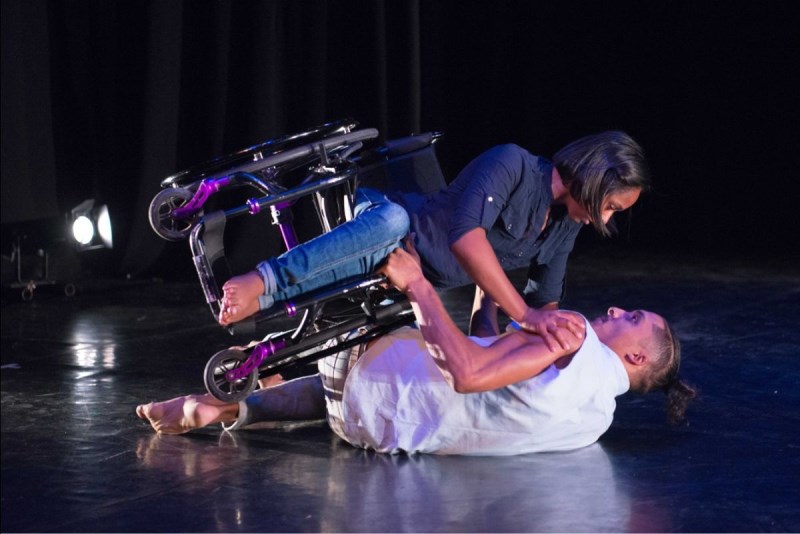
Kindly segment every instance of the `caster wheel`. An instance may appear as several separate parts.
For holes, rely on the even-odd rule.
[[[149,209],[149,222],[156,234],[168,241],[179,241],[186,238],[197,221],[202,215],[202,211],[184,220],[174,220],[171,216],[172,211],[187,204],[193,197],[193,193],[189,190],[184,188],[169,188],[161,191],[151,201]]]
[[[253,372],[243,379],[231,382],[226,379],[225,374],[229,371],[237,368],[248,359],[244,352],[233,349],[225,349],[212,356],[205,367],[204,380],[207,391],[214,397],[224,402],[234,403],[245,399],[256,387],[258,372]]]
[[[71,283],[66,283],[63,288],[65,296],[69,297],[73,297],[76,293],[77,289],[75,285]]]

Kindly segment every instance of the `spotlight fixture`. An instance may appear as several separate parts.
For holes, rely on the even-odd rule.
[[[111,222],[107,205],[102,205],[95,207],[95,199],[87,199],[71,210],[69,218],[72,236],[79,251],[107,248],[113,248]]]

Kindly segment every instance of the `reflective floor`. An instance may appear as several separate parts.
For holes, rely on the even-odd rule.
[[[202,390],[202,368],[212,353],[237,341],[215,326],[196,283],[98,282],[80,287],[77,295],[68,299],[56,287],[37,290],[32,302],[22,302],[16,292],[5,291],[2,306],[2,532],[239,532],[277,531],[288,532],[521,532],[525,531],[592,532],[780,532],[800,530],[800,392],[800,274],[794,266],[627,256],[618,253],[572,259],[567,307],[595,316],[610,305],[657,310],[673,322],[684,343],[684,375],[701,389],[701,397],[689,412],[690,424],[672,429],[663,421],[662,395],[621,397],[615,422],[597,444],[574,452],[496,458],[384,456],[357,450],[337,440],[321,421],[229,433],[213,427],[184,436],[158,436],[133,416],[135,404]],[[459,290],[445,294],[446,303],[462,326],[472,294]]]

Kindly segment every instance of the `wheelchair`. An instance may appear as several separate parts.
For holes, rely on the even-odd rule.
[[[171,175],[161,182],[162,190],[150,201],[149,220],[154,233],[171,242],[188,239],[193,262],[207,303],[216,321],[221,312],[222,284],[232,276],[223,239],[227,222],[237,217],[259,216],[269,212],[287,250],[299,245],[293,222],[293,208],[299,199],[311,197],[321,233],[326,232],[353,218],[355,190],[363,182],[376,189],[428,193],[445,186],[433,145],[442,135],[437,132],[407,136],[370,149],[364,147],[378,139],[379,131],[369,128],[359,129],[356,120],[344,119],[258,144]],[[276,304],[226,328],[233,334],[255,337],[264,331],[268,334],[244,347],[228,348],[214,354],[205,365],[203,380],[208,393],[224,402],[237,402],[245,398],[256,388],[259,380],[365,342],[415,321],[408,298],[391,288],[383,275],[375,274],[348,280]],[[256,196],[206,213],[211,198],[230,188],[244,188]]]

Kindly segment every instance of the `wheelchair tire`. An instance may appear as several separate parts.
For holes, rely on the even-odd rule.
[[[255,388],[257,382],[258,372],[251,372],[246,378],[230,383],[225,376],[227,372],[236,368],[247,360],[247,356],[243,351],[232,349],[225,349],[212,356],[207,363],[204,372],[204,381],[207,391],[214,397],[221,401],[232,403],[244,400]]]
[[[150,203],[148,216],[150,224],[155,233],[165,240],[172,241],[179,241],[186,238],[197,221],[202,215],[202,210],[186,220],[176,221],[170,215],[173,210],[183,206],[192,199],[193,194],[190,190],[183,188],[168,188],[159,192]]]
[[[77,292],[77,287],[72,283],[66,283],[63,288],[63,289],[65,296],[70,297],[74,297]]]

